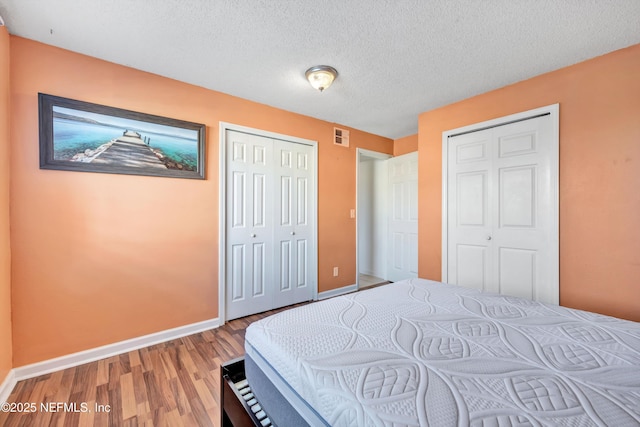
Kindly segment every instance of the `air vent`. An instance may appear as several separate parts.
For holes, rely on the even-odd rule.
[[[339,145],[345,147],[349,147],[349,137],[350,131],[334,127],[334,143],[335,145]]]

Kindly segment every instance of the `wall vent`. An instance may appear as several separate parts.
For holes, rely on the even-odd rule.
[[[333,140],[335,145],[339,145],[345,147],[349,147],[349,137],[350,131],[334,127],[334,136]]]

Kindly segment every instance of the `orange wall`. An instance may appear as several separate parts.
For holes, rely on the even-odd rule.
[[[9,189],[10,167],[9,163],[10,147],[9,102],[10,98],[9,77],[10,51],[10,38],[5,27],[0,27],[0,385],[4,381],[12,366],[12,342],[11,319],[11,274],[10,269],[11,261],[9,231],[10,208]]]
[[[398,156],[406,154],[413,152],[418,151],[418,134],[411,135],[401,138],[394,140],[394,144],[393,155]]]
[[[438,280],[441,276],[441,181],[442,132],[463,126],[555,103],[560,103],[560,300],[563,305],[640,321],[640,44],[596,58],[422,114],[419,118],[419,164],[420,172],[419,195],[419,276]]]
[[[355,149],[359,147],[391,153],[394,141],[352,129],[350,149],[331,144],[333,124],[277,109],[16,37],[11,37],[12,142],[11,169],[13,252],[13,335],[15,367],[170,328],[218,317],[218,207],[219,121],[227,122],[319,141],[319,292],[355,283],[355,223],[348,214],[355,205]],[[38,166],[38,92],[207,124],[206,181],[42,170]],[[340,266],[341,276],[332,278],[332,266]]]

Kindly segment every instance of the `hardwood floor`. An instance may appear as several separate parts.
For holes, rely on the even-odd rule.
[[[252,322],[281,310],[276,310],[231,321],[221,327],[72,368],[22,381],[17,384],[8,401],[15,403],[14,409],[22,409],[24,412],[0,412],[0,425],[6,427],[29,426],[172,426],[219,426],[220,410],[219,385],[219,367],[222,362],[244,355],[244,333],[247,326]]]

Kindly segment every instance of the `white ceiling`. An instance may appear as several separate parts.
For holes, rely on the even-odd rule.
[[[640,42],[640,0],[231,0],[0,0],[0,12],[10,33],[99,58],[295,112],[392,138],[416,134],[418,114],[450,103]],[[334,66],[340,74],[334,85],[322,94],[312,89],[303,77],[307,67],[322,64]]]

